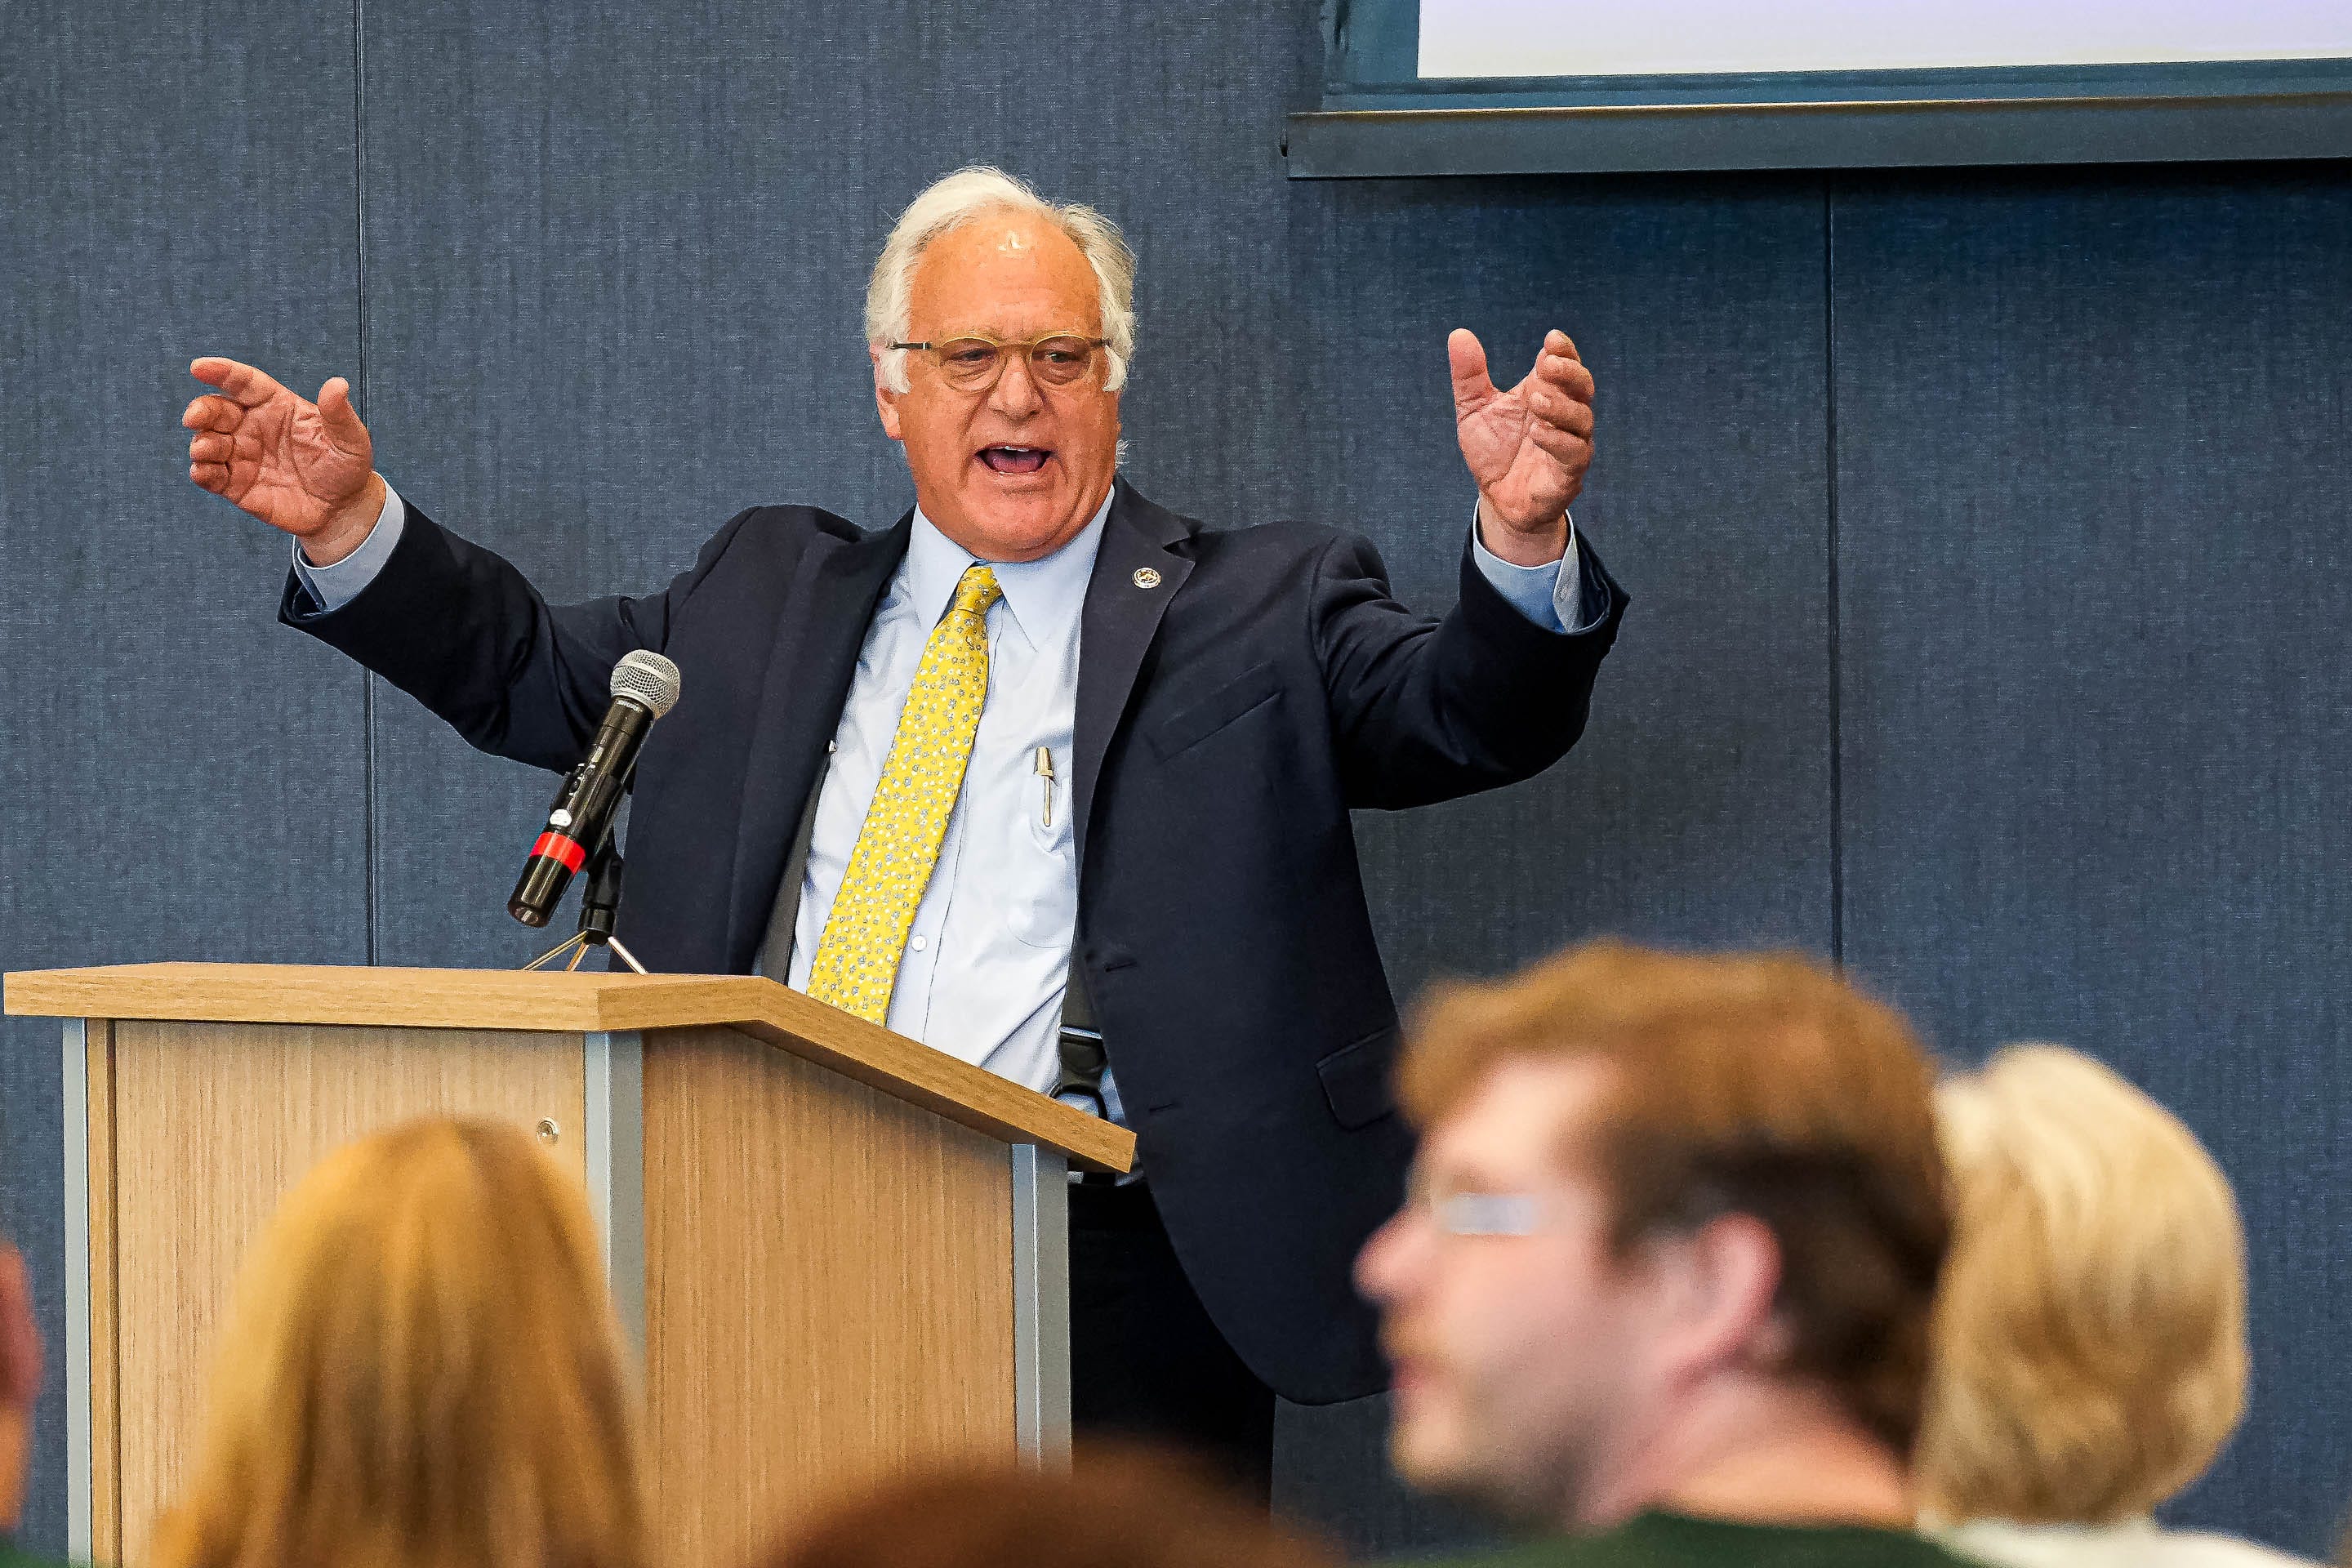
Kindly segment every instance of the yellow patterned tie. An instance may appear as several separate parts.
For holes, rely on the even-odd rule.
[[[988,566],[975,564],[963,573],[950,607],[927,640],[882,773],[818,943],[807,994],[878,1024],[886,1021],[903,949],[934,866],[964,776],[989,683],[986,612],[1003,594]]]

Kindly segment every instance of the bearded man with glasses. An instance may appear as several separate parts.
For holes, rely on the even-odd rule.
[[[1408,1202],[1362,1252],[1359,1279],[1384,1312],[1383,1339],[1396,1373],[1391,1457],[1409,1482],[1478,1503],[1537,1539],[1456,1568],[1961,1568],[1958,1561],[1915,1533],[1911,1455],[1921,1424],[1932,1306],[1949,1233],[1928,1060],[1900,1016],[1811,961],[1787,955],[1683,956],[1603,942],[1567,952],[1507,981],[1442,990],[1419,1018],[1400,1075],[1407,1110],[1425,1130]]]
[[[434,523],[375,474],[370,440],[339,377],[311,403],[235,361],[196,360],[190,478],[296,539],[280,617],[384,675],[488,752],[562,771],[592,740],[614,663],[642,647],[678,663],[684,699],[647,741],[637,775],[620,938],[654,970],[759,973],[1135,1130],[1141,1181],[1072,1188],[1072,1401],[1076,1424],[1206,1447],[1260,1495],[1268,1486],[1275,1396],[1336,1402],[1381,1385],[1370,1317],[1349,1286],[1349,1258],[1397,1198],[1410,1142],[1389,1100],[1398,1020],[1373,939],[1348,813],[1443,800],[1530,777],[1574,743],[1626,601],[1567,517],[1591,458],[1592,379],[1558,331],[1517,385],[1497,390],[1471,333],[1449,341],[1460,443],[1476,490],[1475,519],[1432,520],[1462,540],[1461,602],[1444,618],[1415,615],[1391,596],[1378,553],[1359,535],[1297,523],[1216,531],[1149,501],[1118,474],[1121,392],[1134,352],[1133,258],[1109,220],[979,167],[931,185],[897,220],[872,273],[865,321],[881,427],[905,448],[915,505],[875,532],[807,506],[754,506],[730,521],[666,591],[554,607],[503,559]]]

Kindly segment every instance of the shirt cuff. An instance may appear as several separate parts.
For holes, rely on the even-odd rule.
[[[1487,549],[1480,536],[1475,503],[1471,532],[1474,558],[1482,574],[1510,605],[1538,627],[1557,633],[1584,632],[1598,624],[1605,613],[1588,613],[1586,587],[1572,516],[1568,521],[1568,541],[1560,560],[1534,567],[1523,567],[1505,561]]]
[[[299,582],[321,614],[332,613],[353,600],[373,581],[394,551],[404,527],[405,505],[387,481],[384,504],[367,538],[349,555],[329,566],[313,565],[304,555],[299,540],[293,542],[293,568]]]

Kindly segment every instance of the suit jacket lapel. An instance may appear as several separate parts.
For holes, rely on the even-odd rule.
[[[732,967],[742,970],[758,949],[775,900],[782,870],[809,793],[816,785],[824,746],[835,732],[874,609],[908,548],[913,515],[911,509],[894,527],[850,540],[822,531],[814,536],[778,617],[748,753],[735,856],[729,889],[727,952]]]
[[[1079,675],[1075,714],[1073,803],[1074,842],[1083,868],[1092,798],[1108,749],[1124,714],[1143,660],[1168,606],[1191,573],[1193,563],[1170,548],[1190,536],[1181,520],[1142,498],[1121,479],[1108,519],[1082,612]]]

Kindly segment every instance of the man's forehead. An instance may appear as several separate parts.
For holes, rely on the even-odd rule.
[[[978,214],[935,238],[919,257],[912,285],[914,308],[984,309],[1000,300],[1009,304],[1055,303],[1093,315],[1099,308],[1098,289],[1090,266],[1074,238],[1042,215],[1002,208]]]
[[[925,248],[926,257],[936,255],[984,255],[992,253],[1013,258],[1043,251],[1052,237],[1075,246],[1064,231],[1039,214],[1010,207],[982,210],[966,217],[933,239]]]
[[[1425,1134],[1419,1157],[1424,1169],[1480,1169],[1528,1175],[1560,1169],[1562,1147],[1592,1120],[1607,1088],[1611,1070],[1605,1062],[1588,1057],[1507,1058],[1489,1068],[1451,1110]]]
[[[1040,224],[1033,216],[1004,213],[974,219],[971,225],[975,243],[1012,258],[1037,249],[1045,235],[1059,231]]]

